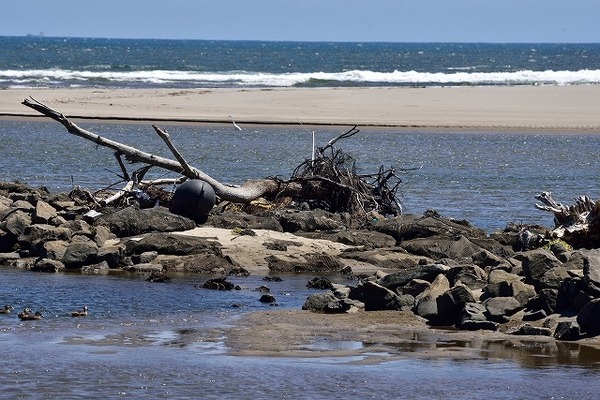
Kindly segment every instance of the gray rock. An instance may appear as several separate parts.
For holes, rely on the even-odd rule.
[[[323,273],[326,272],[339,272],[344,268],[344,264],[336,257],[326,254],[314,253],[304,254],[304,257],[297,257],[293,259],[276,255],[271,255],[265,258],[268,264],[268,268],[273,272],[288,272],[292,273],[309,272]]]
[[[582,332],[589,335],[595,335],[600,334],[600,299],[594,299],[585,305],[577,315],[577,322],[580,327]]]
[[[82,266],[92,264],[98,261],[97,260],[98,246],[93,242],[89,240],[73,240],[68,246],[62,259],[62,261],[67,269],[74,269],[84,267]]]
[[[418,265],[404,269],[400,271],[390,273],[378,280],[379,284],[393,291],[397,291],[398,288],[403,286],[414,279],[425,280],[431,282],[441,273],[448,272],[449,268],[440,264],[430,264],[426,265]]]
[[[401,310],[402,308],[398,295],[394,292],[374,282],[366,281],[365,280],[359,288],[362,293],[361,299],[365,306],[365,311],[394,310]]]
[[[140,239],[136,238],[125,241],[125,255],[140,254],[149,251],[155,251],[161,254],[183,255],[196,254],[208,251],[217,254],[221,254],[219,244],[205,238],[169,233],[150,233],[145,235]]]
[[[22,235],[27,227],[31,226],[32,221],[30,215],[20,210],[17,210],[5,218],[0,225],[0,228],[18,237],[18,236]]]
[[[284,232],[289,232],[293,233],[299,231],[309,232],[318,231],[324,231],[339,230],[345,228],[338,214],[331,213],[317,209],[309,211],[284,211],[279,216],[279,222]]]
[[[162,207],[158,207],[147,209],[138,209],[134,207],[129,207],[110,214],[104,214],[97,219],[94,224],[96,226],[105,226],[114,234],[118,237],[125,237],[134,236],[150,232],[165,232],[182,231],[192,229],[196,227],[195,222],[188,218],[170,213],[168,210]]]
[[[511,297],[496,297],[488,299],[484,302],[487,311],[486,315],[488,319],[493,321],[502,323],[508,321],[508,318],[523,308],[523,307],[515,298]]]
[[[37,272],[54,273],[61,272],[65,270],[65,266],[61,261],[44,258],[40,258],[42,259],[38,259],[30,269],[32,271]]]
[[[583,256],[583,266],[584,280],[587,285],[587,291],[591,294],[596,297],[600,297],[600,249],[595,249],[592,251],[586,251]]]
[[[467,303],[475,303],[475,300],[470,290],[465,285],[459,285],[453,287],[437,298],[438,316],[438,320],[442,320],[454,324],[459,318],[459,314]]]
[[[36,224],[38,223],[42,223],[44,224],[49,223],[50,220],[57,217],[57,213],[56,209],[49,204],[42,200],[38,200],[36,204],[34,212],[32,216],[32,222]]]
[[[403,286],[398,288],[398,292],[401,294],[407,294],[416,297],[420,294],[425,290],[430,287],[431,283],[425,280],[419,279],[413,279]]]
[[[537,249],[525,252],[521,254],[523,271],[526,278],[526,283],[533,284],[537,291],[547,286],[546,283],[542,283],[541,280],[545,273],[555,268],[563,265],[550,251],[542,249]]]
[[[575,320],[570,320],[568,321],[562,321],[558,322],[554,332],[553,337],[559,340],[571,341],[580,339],[581,337],[580,327]]]
[[[420,316],[432,320],[438,319],[439,314],[437,298],[445,293],[450,287],[448,279],[443,274],[439,274],[434,280],[428,288],[415,298],[415,313]]]
[[[548,315],[552,314],[556,312],[556,306],[558,293],[558,289],[551,289],[547,288],[541,290],[538,292],[539,302],[542,308]]]

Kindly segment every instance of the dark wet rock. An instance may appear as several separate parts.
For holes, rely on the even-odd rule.
[[[260,302],[265,303],[272,303],[270,304],[276,303],[276,299],[272,294],[266,293],[267,294],[262,294],[260,298],[259,299]]]
[[[237,212],[226,211],[222,213],[211,215],[208,218],[206,225],[214,226],[218,228],[231,229],[239,228],[244,229],[266,229],[281,232],[284,230],[278,220],[273,216],[267,216],[253,215]]]
[[[570,320],[568,321],[560,321],[557,325],[554,332],[553,337],[559,340],[571,341],[580,339],[581,337],[580,327],[575,320]]]
[[[568,277],[562,281],[558,290],[556,302],[556,310],[560,312],[572,310],[575,311],[579,311],[583,305],[575,305],[578,294],[586,290],[586,286],[584,280],[581,278]]]
[[[393,291],[397,291],[399,287],[402,287],[414,279],[424,280],[432,283],[436,277],[440,274],[446,273],[450,268],[440,264],[429,264],[427,265],[418,265],[409,267],[402,270],[393,272],[384,276],[378,280],[378,284],[379,284]]]
[[[308,232],[321,231],[328,231],[344,229],[344,225],[339,214],[330,213],[319,209],[308,211],[303,211],[287,210],[279,214],[279,222],[284,232],[289,232],[294,233],[300,231]]]
[[[526,278],[526,283],[533,284],[536,289],[539,290],[545,287],[548,287],[547,283],[548,279],[543,278],[545,273],[557,267],[561,267],[562,263],[550,251],[542,249],[538,249],[525,252],[520,255],[522,262],[523,271]]]
[[[32,271],[37,272],[54,273],[61,272],[65,270],[65,266],[61,261],[44,258],[40,258],[42,259],[38,259],[30,269]]]
[[[250,276],[250,272],[246,269],[242,267],[238,266],[235,266],[235,264],[229,257],[225,256],[226,257],[222,257],[229,263],[227,264],[233,264],[233,265],[227,273],[228,276],[241,277],[246,277]]]
[[[507,332],[507,333],[515,335],[529,335],[548,336],[552,336],[552,332],[550,328],[540,327],[533,326],[529,324],[524,324],[511,331]]]
[[[158,255],[158,251],[147,251],[137,255],[132,255],[132,261],[137,264],[144,263],[149,263],[156,259]]]
[[[556,306],[558,294],[558,290],[556,289],[545,288],[538,292],[539,303],[541,307],[548,315],[552,314],[556,312]]]
[[[415,298],[415,306],[414,310],[416,314],[430,320],[437,320],[440,316],[438,307],[437,298],[442,295],[451,288],[448,279],[443,274],[439,274],[433,281],[430,286]]]
[[[17,236],[5,231],[1,230],[0,231],[0,252],[11,252],[17,248]]]
[[[306,286],[309,288],[318,289],[329,289],[329,290],[333,289],[333,287],[332,283],[328,278],[324,277],[316,277],[314,278],[309,280]]]
[[[412,308],[414,300],[409,304],[403,304],[398,295],[394,292],[374,282],[366,281],[358,288],[361,293],[360,300],[364,303],[365,311],[394,310],[400,310]],[[408,299],[407,296],[404,300]]]
[[[583,255],[583,268],[584,280],[586,284],[588,293],[589,293],[596,297],[600,297],[600,249],[596,249],[594,250],[586,251]]]
[[[186,256],[159,256],[158,258],[166,271],[172,272],[193,273],[227,275],[240,266],[229,257],[224,256],[220,253],[220,249],[215,249],[215,251],[209,249],[203,252]]]
[[[268,264],[269,269],[274,272],[292,272],[296,273],[305,272],[339,272],[344,268],[344,264],[336,257],[326,254],[319,254],[314,253],[310,254],[306,254],[302,257],[297,257],[293,258],[282,256],[272,255],[265,258]]]
[[[167,283],[172,281],[172,278],[162,273],[153,271],[147,279],[146,277],[146,281],[153,283]]]
[[[149,251],[155,251],[161,254],[184,255],[197,254],[207,252],[220,255],[221,253],[219,244],[213,241],[203,238],[184,235],[180,235],[172,233],[151,233],[144,235],[139,241],[137,238],[126,241],[125,246],[125,252],[127,255],[138,254]]]
[[[451,288],[441,295],[436,299],[438,311],[438,320],[443,320],[444,322],[454,324],[459,318],[459,314],[467,303],[474,303],[475,299],[469,289],[463,285],[459,285]]]
[[[546,312],[542,309],[539,310],[531,311],[523,313],[522,320],[525,321],[535,321],[540,320],[547,317],[547,316]]]
[[[213,278],[206,281],[201,287],[207,289],[225,291],[234,290],[235,284],[226,280],[226,277],[219,277],[217,278]]]
[[[312,294],[308,297],[302,307],[302,309],[316,312],[331,313],[344,313],[359,309],[363,309],[364,305],[359,301],[345,297],[337,292],[331,291],[326,291]]]
[[[496,297],[485,300],[483,303],[485,305],[487,312],[486,316],[490,320],[496,322],[502,323],[507,322],[509,317],[524,308],[515,298],[511,297]]]
[[[431,283],[425,280],[421,279],[412,279],[406,284],[396,289],[399,294],[407,294],[416,297],[424,291],[430,287]]]
[[[596,298],[598,299],[594,299],[585,305],[577,315],[577,322],[580,327],[582,332],[589,335],[595,335],[600,334],[600,298]]]
[[[125,237],[134,236],[150,232],[165,232],[182,231],[192,229],[196,227],[195,222],[188,218],[170,213],[166,208],[158,207],[147,209],[139,209],[135,207],[129,207],[109,214],[104,214],[97,219],[94,224],[98,226],[105,226],[114,234],[118,237]]]
[[[463,284],[472,290],[481,289],[487,285],[487,279],[488,275],[483,269],[476,265],[459,265],[450,269],[449,277],[451,281],[451,284],[455,284],[459,282]]]
[[[119,266],[123,257],[124,247],[123,245],[116,245],[112,246],[104,246],[99,248],[96,257],[99,262],[105,261],[111,268],[115,268]]]
[[[266,276],[262,278],[263,281],[272,282],[281,282],[282,280],[282,278],[278,276]]]
[[[262,285],[257,288],[254,290],[263,293],[270,293],[270,289],[269,287],[265,285]]]
[[[67,269],[75,269],[80,268],[85,265],[97,262],[98,247],[95,243],[88,239],[89,240],[74,240],[69,243],[62,259],[62,261]]]
[[[481,330],[485,330],[496,331],[500,324],[495,322],[486,320],[482,321],[476,320],[465,320],[458,326],[462,329],[472,331]]]
[[[454,237],[461,235],[468,237],[485,237],[486,233],[483,230],[473,227],[464,221],[459,221],[448,219],[432,213],[425,213],[423,217],[419,217],[412,215],[404,215],[394,219],[378,221],[373,227],[374,230],[391,235],[398,243],[417,238],[425,238],[438,235],[446,235]]]

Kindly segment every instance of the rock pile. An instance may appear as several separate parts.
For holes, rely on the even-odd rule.
[[[286,259],[283,255],[300,245],[292,240],[272,241],[262,245],[272,253],[265,260],[272,272],[298,272],[342,274],[354,279],[345,284],[330,284],[322,280],[311,281],[311,286],[320,289],[306,300],[303,309],[328,313],[381,310],[410,310],[434,326],[452,326],[468,330],[497,330],[522,335],[547,335],[562,340],[573,340],[600,334],[600,249],[572,249],[565,243],[547,243],[541,248],[539,242],[525,240],[524,227],[509,226],[503,231],[490,235],[466,222],[444,218],[432,211],[420,216],[406,215],[391,219],[374,214],[369,222],[355,220],[346,214],[333,214],[318,210],[293,209],[259,210],[253,214],[225,211],[216,207],[206,224],[234,230],[251,237],[252,229],[266,229],[344,244],[345,250],[338,254],[315,253],[306,255],[302,261]],[[216,240],[176,234],[196,227],[196,222],[159,207],[144,209],[133,206],[120,209],[102,208],[73,193],[50,194],[46,189],[34,189],[18,183],[0,182],[0,265],[46,272],[108,270],[126,270],[158,275],[167,272],[186,272],[245,276],[247,272],[242,265],[223,253],[221,245]],[[364,276],[353,276],[351,266],[357,263],[367,264],[380,272]],[[530,231],[545,232],[544,227],[527,227]]]

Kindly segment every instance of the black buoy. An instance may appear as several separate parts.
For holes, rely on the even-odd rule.
[[[196,179],[183,182],[175,191],[172,199],[170,203],[170,211],[176,214],[181,215],[196,220],[201,220],[208,214],[215,204],[216,200],[216,196],[213,187],[209,184],[201,180]]]

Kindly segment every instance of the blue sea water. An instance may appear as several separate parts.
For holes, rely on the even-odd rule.
[[[600,44],[496,44],[474,43],[362,43],[230,41],[70,38],[29,37],[0,37],[0,87],[126,87],[130,88],[251,87],[271,86],[290,87],[375,86],[503,85],[562,84],[600,84]]]

